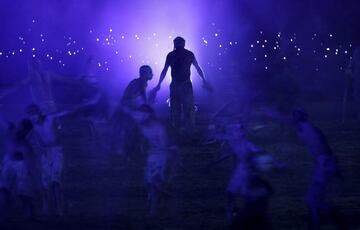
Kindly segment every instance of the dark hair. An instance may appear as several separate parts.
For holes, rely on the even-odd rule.
[[[176,48],[181,47],[185,47],[185,39],[179,36],[177,37],[173,40],[174,44],[175,49]]]
[[[139,72],[140,76],[143,76],[144,72],[148,70],[152,71],[152,68],[148,65],[143,65],[139,68]]]

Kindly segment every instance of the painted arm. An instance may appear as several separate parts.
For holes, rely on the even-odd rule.
[[[29,77],[21,81],[18,85],[10,87],[9,88],[4,90],[5,91],[0,94],[0,99],[1,99],[6,96],[12,93],[18,89],[20,87],[24,85],[29,83],[30,82],[30,78]]]
[[[253,142],[248,142],[248,149],[252,152],[257,153],[261,155],[266,155],[270,157],[271,159],[271,164],[275,167],[280,169],[287,168],[288,168],[288,165],[285,163],[276,159],[268,152],[252,143]]]
[[[69,115],[87,107],[94,105],[98,102],[101,96],[99,92],[94,98],[90,100],[86,103],[73,107],[72,109],[66,110],[59,112],[52,113],[45,115],[50,119],[52,119],[61,117]]]
[[[266,117],[267,116],[271,118],[275,119],[286,124],[290,125],[294,125],[294,123],[291,117],[283,114],[277,111],[267,108],[265,110]]]

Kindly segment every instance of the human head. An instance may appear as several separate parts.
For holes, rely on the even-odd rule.
[[[26,113],[32,122],[36,122],[35,123],[39,121],[39,120],[42,115],[42,114],[41,110],[39,106],[35,104],[30,104],[26,109]]]
[[[147,80],[151,80],[153,76],[153,73],[151,67],[147,65],[144,65],[140,67],[139,70],[139,75]]]
[[[177,37],[173,40],[174,46],[175,49],[180,48],[184,48],[185,46],[185,39],[179,36]]]

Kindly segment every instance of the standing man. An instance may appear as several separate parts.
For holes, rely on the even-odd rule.
[[[160,86],[166,75],[169,67],[171,67],[171,71],[172,81],[170,85],[170,98],[171,120],[172,124],[175,128],[186,128],[190,133],[194,126],[194,104],[192,84],[190,78],[191,73],[190,71],[191,65],[194,65],[198,73],[203,81],[204,87],[210,89],[210,85],[205,80],[204,74],[197,61],[193,53],[185,48],[185,40],[181,37],[176,37],[174,40],[174,50],[167,55],[165,65],[161,73],[158,85],[154,89],[155,92],[160,90]],[[185,127],[180,124],[183,117]]]

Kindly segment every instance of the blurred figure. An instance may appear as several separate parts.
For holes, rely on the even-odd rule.
[[[326,138],[319,128],[318,128],[309,121],[307,115],[304,110],[300,108],[294,109],[291,117],[286,116],[274,111],[268,111],[267,114],[271,117],[287,123],[295,128],[299,141],[307,148],[309,152],[314,158],[314,162],[315,162],[313,175],[310,183],[306,197],[306,200],[309,211],[309,229],[320,229],[320,213],[323,212],[334,221],[338,229],[345,229],[343,221],[338,211],[333,208],[325,201],[326,189],[330,182],[336,177],[341,177],[336,157],[334,156]]]
[[[267,212],[268,200],[273,192],[272,188],[268,182],[259,176],[259,172],[267,171],[275,167],[282,168],[286,166],[285,164],[277,161],[262,149],[258,147],[246,138],[246,131],[244,127],[241,123],[226,125],[224,133],[224,127],[221,127],[219,134],[217,138],[224,140],[226,140],[230,148],[232,155],[224,155],[214,163],[219,162],[234,155],[236,159],[236,166],[227,188],[227,196],[228,202],[227,213],[228,221],[232,229],[268,229]],[[244,206],[241,210],[238,210],[236,198],[238,197],[242,197]]]
[[[149,214],[153,216],[157,215],[158,211],[158,207],[160,200],[161,193],[164,193],[163,189],[165,181],[165,173],[167,165],[168,157],[168,146],[167,137],[165,129],[163,125],[160,121],[156,119],[155,114],[153,110],[150,106],[146,105],[141,105],[138,109],[134,114],[135,119],[141,127],[142,134],[146,140],[146,145],[147,161],[145,171],[145,180],[147,184],[148,188],[148,194]]]
[[[127,160],[139,151],[139,143],[136,142],[139,138],[139,132],[138,127],[132,116],[134,111],[138,109],[140,105],[148,102],[146,92],[147,86],[147,82],[152,79],[153,75],[151,67],[147,65],[144,65],[139,68],[139,77],[131,81],[126,88],[123,94],[121,101],[121,107],[117,108],[112,116],[110,121],[111,127],[111,152],[125,157]]]
[[[191,65],[194,65],[203,82],[203,86],[210,90],[210,86],[205,79],[204,74],[197,61],[193,53],[185,48],[185,40],[181,37],[176,37],[174,40],[174,50],[167,55],[164,68],[162,70],[158,84],[151,92],[156,92],[160,90],[160,87],[167,73],[169,67],[171,67],[171,74],[172,80],[170,86],[170,103],[171,121],[174,128],[185,128],[190,134],[194,126],[195,119],[194,116],[194,105],[193,90],[190,75],[191,75],[190,71]]]
[[[153,75],[153,73],[151,67],[147,65],[144,65],[140,67],[139,72],[139,78],[137,78],[131,81],[126,88],[123,94],[122,98],[121,103],[124,108],[132,110],[137,109],[140,105],[148,103],[147,98],[146,92],[147,86],[147,82],[152,79]]]
[[[41,177],[43,189],[43,210],[45,215],[50,215],[54,214],[59,217],[63,216],[63,203],[62,184],[63,162],[64,161],[62,149],[57,140],[55,127],[56,119],[73,113],[81,109],[95,104],[99,98],[99,95],[97,97],[85,104],[76,107],[71,110],[49,114],[43,114],[39,106],[34,104],[30,105],[26,108],[26,112],[33,125],[33,133],[37,143],[32,143],[33,145],[37,145],[41,150]]]
[[[18,124],[9,124],[8,136],[6,138],[6,152],[1,164],[0,187],[0,218],[6,219],[12,216],[15,205],[12,201],[17,201],[13,197],[15,196],[21,203],[22,216],[19,218],[32,219],[34,216],[34,203],[33,199],[35,190],[34,172],[34,165],[32,164],[33,152],[27,140],[27,137],[33,127],[31,121],[24,119]]]

